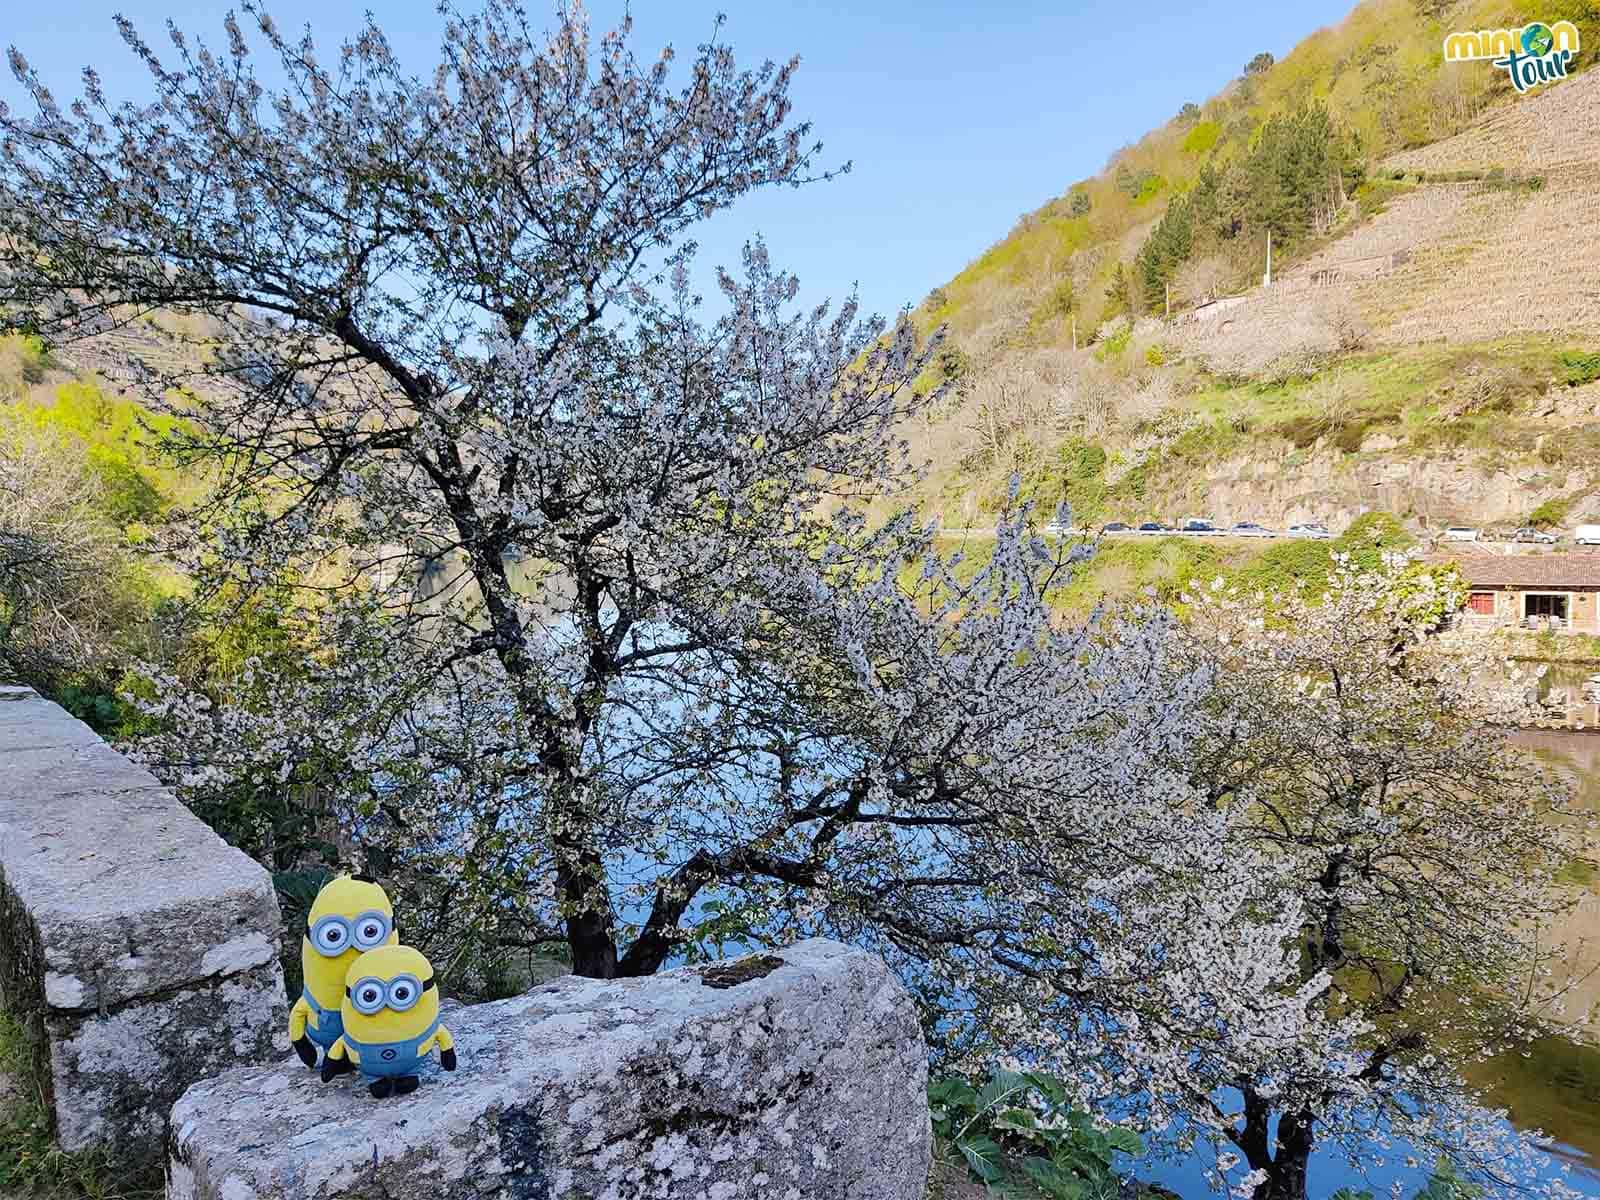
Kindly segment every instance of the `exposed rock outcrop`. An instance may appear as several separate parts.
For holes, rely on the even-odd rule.
[[[878,958],[816,939],[774,954],[711,968],[685,968],[648,979],[605,981],[566,977],[519,998],[447,1011],[460,1060],[454,1075],[430,1065],[416,1094],[378,1102],[348,1077],[325,1085],[297,1062],[234,1071],[193,1086],[172,1111],[168,1200],[303,1200],[344,1197],[426,1200],[488,1196],[559,1200],[922,1200],[931,1153],[924,1046],[911,998]]]

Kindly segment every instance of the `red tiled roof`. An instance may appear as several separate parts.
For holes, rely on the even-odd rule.
[[[1492,588],[1576,590],[1585,589],[1600,589],[1600,554],[1585,553],[1501,554],[1476,550],[1462,549],[1428,556],[1431,562],[1455,563],[1470,586]]]

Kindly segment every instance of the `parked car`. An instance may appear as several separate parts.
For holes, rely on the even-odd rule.
[[[1192,517],[1183,520],[1180,526],[1180,532],[1195,534],[1213,534],[1218,532],[1214,523],[1208,519]]]
[[[1102,532],[1111,533],[1115,533],[1128,532],[1132,531],[1132,526],[1123,522],[1110,522],[1102,527]]]
[[[1041,526],[1041,532],[1051,536],[1067,536],[1073,533],[1073,529],[1069,526],[1065,525],[1060,522],[1053,521]]]
[[[1147,521],[1140,524],[1137,528],[1137,532],[1151,534],[1173,532],[1172,527],[1155,521]]]
[[[1558,541],[1558,536],[1531,526],[1524,526],[1516,530],[1511,537],[1512,542],[1543,544],[1549,545],[1554,544]]]
[[[1239,522],[1234,525],[1230,531],[1233,536],[1260,537],[1270,537],[1275,536],[1275,532],[1257,523],[1251,522]]]
[[[1480,540],[1480,531],[1476,528],[1460,526],[1452,526],[1446,528],[1441,535],[1442,540],[1456,542],[1476,542]]]
[[[1600,524],[1587,524],[1576,527],[1573,535],[1575,544],[1586,546],[1600,546]]]
[[[1302,523],[1289,526],[1286,532],[1291,537],[1318,539],[1324,539],[1331,538],[1331,533],[1325,526],[1318,523]]]

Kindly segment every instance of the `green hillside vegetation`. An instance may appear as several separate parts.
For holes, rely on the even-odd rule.
[[[1005,507],[1013,474],[1023,498],[1047,516],[1065,503],[1077,524],[1096,527],[1110,521],[1176,520],[1205,513],[1206,480],[1217,466],[1246,457],[1263,469],[1297,468],[1319,453],[1348,468],[1375,454],[1368,439],[1382,439],[1383,453],[1418,459],[1439,456],[1470,461],[1486,471],[1527,467],[1545,471],[1600,460],[1600,426],[1584,426],[1552,436],[1541,410],[1568,388],[1592,381],[1586,365],[1593,353],[1545,337],[1520,337],[1479,344],[1437,344],[1348,353],[1308,368],[1256,377],[1221,377],[1189,363],[1165,364],[1158,341],[1141,350],[1123,331],[1105,345],[1090,386],[1133,389],[1163,380],[1173,395],[1156,413],[1104,427],[1095,438],[1018,427],[1003,453],[981,444],[939,463],[925,485],[928,505],[949,514],[970,503],[970,521],[947,517],[945,524],[984,524]],[[1525,519],[1540,525],[1559,525],[1573,506],[1569,498],[1531,505]],[[1431,514],[1405,511],[1408,520]]]
[[[1337,538],[1269,543],[1226,537],[1128,536],[1101,538],[1093,557],[1077,568],[1066,583],[1051,594],[1052,602],[1062,613],[1080,617],[1101,603],[1150,598],[1182,609],[1182,596],[1196,588],[1212,586],[1216,581],[1251,594],[1285,595],[1302,588],[1316,596],[1325,586],[1340,555],[1364,569],[1377,567],[1383,553],[1407,550],[1416,543],[1396,515],[1379,511],[1363,515]],[[940,544],[943,552],[962,551],[963,557],[956,578],[971,579],[990,562],[994,542],[981,538],[948,538]],[[905,567],[906,583],[911,584],[915,566]]]
[[[177,427],[173,419],[149,411],[90,376],[76,374],[54,362],[39,343],[19,337],[0,340],[0,480],[10,536],[43,538],[69,548],[70,558],[41,577],[9,571],[0,594],[0,669],[41,687],[97,728],[107,732],[127,716],[115,697],[123,662],[149,649],[161,608],[187,589],[183,577],[155,556],[141,553],[176,504],[193,498],[204,486],[162,456],[157,442]],[[50,646],[59,637],[41,600],[55,600],[61,612],[94,644],[86,647]]]
[[[1259,277],[1264,266],[1266,229],[1274,230],[1275,251],[1291,257],[1328,229],[1339,200],[1356,191],[1364,217],[1376,211],[1394,188],[1385,184],[1360,196],[1361,185],[1384,154],[1436,141],[1465,129],[1487,106],[1515,95],[1502,72],[1443,64],[1442,39],[1449,30],[1520,26],[1530,21],[1572,20],[1581,30],[1586,63],[1600,42],[1600,10],[1587,0],[1491,0],[1453,4],[1434,0],[1365,0],[1344,21],[1309,35],[1281,62],[1259,54],[1219,93],[1203,103],[1187,102],[1171,121],[1114,155],[1105,170],[1022,217],[1012,232],[927,298],[914,315],[925,331],[946,323],[956,344],[981,355],[1010,345],[1070,345],[1074,319],[1080,344],[1123,309],[1158,311],[1172,281],[1175,306],[1212,290],[1236,288]],[[1115,283],[1119,268],[1137,284],[1125,298]],[[1215,260],[1179,279],[1178,266],[1210,258]]]

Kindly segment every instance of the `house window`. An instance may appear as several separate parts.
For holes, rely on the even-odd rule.
[[[1492,616],[1494,612],[1494,593],[1485,591],[1469,593],[1467,607],[1470,612],[1480,615]]]
[[[1567,595],[1547,594],[1527,594],[1524,598],[1524,613],[1526,617],[1551,618],[1565,622],[1568,617],[1568,599]]]

